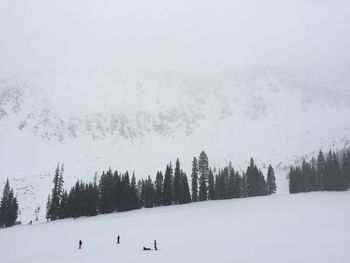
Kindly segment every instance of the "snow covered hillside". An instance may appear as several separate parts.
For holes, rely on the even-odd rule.
[[[18,226],[6,229],[0,229],[0,261],[8,263],[69,262],[154,262],[245,262],[254,263],[295,262],[306,263],[313,262],[324,263],[333,262],[344,263],[349,261],[348,252],[348,238],[350,234],[350,211],[349,207],[350,192],[321,192],[303,194],[274,196],[218,201],[211,201],[186,205],[147,209],[87,218],[71,219],[39,224]],[[153,247],[153,240],[157,240],[159,251],[142,251],[142,246]],[[78,242],[81,238],[84,247],[78,251]],[[121,244],[117,246],[116,241],[118,233],[121,237]]]
[[[51,190],[52,174],[58,162],[66,164],[64,177],[67,189],[78,179],[89,180],[109,167],[122,172],[134,170],[137,178],[153,175],[178,157],[185,172],[190,175],[192,159],[203,150],[208,154],[210,166],[219,168],[231,161],[236,169],[245,169],[252,155],[265,173],[269,162],[276,169],[279,193],[287,193],[286,166],[314,154],[320,149],[341,148],[350,145],[350,51],[350,6],[347,0],[326,0],[322,1],[288,0],[219,0],[215,1],[197,0],[135,0],[128,2],[118,0],[92,1],[80,0],[74,1],[64,0],[49,2],[44,0],[22,1],[0,0],[0,190],[8,177],[18,198],[21,212],[19,219],[25,222],[34,218],[34,211],[41,206],[39,221],[44,219],[46,199]]]
[[[287,187],[285,166],[299,161],[301,157],[313,154],[320,148],[327,150],[331,147],[341,148],[350,144],[350,125],[346,120],[350,113],[350,92],[348,83],[343,81],[341,85],[313,85],[279,69],[267,67],[245,69],[205,78],[166,73],[140,73],[136,75],[112,76],[108,74],[98,75],[29,74],[3,79],[0,84],[0,144],[1,184],[10,176],[24,214],[19,217],[26,220],[34,217],[34,210],[40,206],[44,209],[47,195],[51,192],[51,175],[59,161],[65,163],[65,183],[69,188],[77,179],[92,180],[93,176],[110,166],[120,171],[135,170],[136,176],[140,178],[164,169],[167,163],[179,157],[186,172],[190,173],[192,158],[202,150],[207,152],[211,166],[219,168],[231,161],[237,169],[244,169],[252,155],[264,170],[270,162],[276,169],[280,193],[286,193]],[[39,220],[44,220],[43,213]]]

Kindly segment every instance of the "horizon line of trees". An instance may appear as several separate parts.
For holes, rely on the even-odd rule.
[[[294,193],[316,191],[346,191],[350,186],[350,149],[346,149],[343,151],[337,153],[331,150],[326,155],[320,150],[316,159],[314,157],[309,161],[303,160],[301,165],[291,166],[288,176],[289,180],[289,192]]]
[[[93,182],[85,183],[79,181],[68,191],[63,189],[63,178],[64,166],[57,166],[54,177],[52,193],[48,196],[46,220],[53,220],[67,218],[76,218],[82,216],[93,216],[99,214],[127,211],[137,209],[183,204],[200,201],[239,198],[254,196],[270,195],[276,192],[275,174],[273,168],[269,165],[266,179],[262,172],[256,165],[252,157],[245,172],[240,173],[234,170],[231,163],[222,169],[214,170],[209,167],[208,157],[203,150],[198,157],[194,157],[192,164],[191,187],[186,173],[182,169],[178,158],[175,163],[175,168],[170,162],[166,167],[165,172],[157,171],[154,181],[150,176],[137,181],[134,172],[131,176],[128,172],[120,173],[109,168],[107,172],[103,171],[99,181],[96,175]]]

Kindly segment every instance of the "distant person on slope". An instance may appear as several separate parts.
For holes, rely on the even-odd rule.
[[[79,241],[79,249],[81,249],[82,245],[82,241],[80,239]]]
[[[158,241],[154,240],[154,249],[157,250],[158,250],[157,247],[157,242]]]
[[[120,236],[118,234],[117,240],[117,244],[120,244]]]

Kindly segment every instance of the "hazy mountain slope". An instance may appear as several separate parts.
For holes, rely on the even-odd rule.
[[[24,213],[34,214],[34,207],[44,206],[51,187],[51,177],[43,176],[53,172],[58,162],[64,162],[66,185],[70,186],[78,178],[91,180],[95,174],[110,166],[121,171],[134,169],[138,177],[144,177],[164,168],[167,163],[179,157],[186,172],[190,173],[192,158],[202,150],[207,151],[211,166],[221,167],[231,161],[239,169],[244,168],[252,155],[264,169],[270,162],[276,167],[280,183],[279,192],[286,193],[285,166],[297,161],[303,156],[312,154],[320,148],[336,147],[341,148],[350,144],[350,124],[346,121],[350,111],[350,96],[347,82],[334,86],[322,86],[311,83],[278,69],[266,67],[256,67],[202,78],[179,74],[155,72],[151,73],[121,74],[75,72],[71,74],[55,73],[20,75],[0,80],[0,144],[1,182],[5,181],[6,177],[15,178],[13,182],[22,207],[31,210]]]

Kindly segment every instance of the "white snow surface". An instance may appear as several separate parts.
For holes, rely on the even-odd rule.
[[[320,192],[291,195],[285,195],[218,201],[210,201],[185,205],[147,209],[85,218],[61,220],[54,222],[18,226],[6,229],[0,229],[0,261],[4,263],[47,263],[60,262],[71,263],[82,262],[86,263],[107,262],[204,262],[280,263],[309,262],[326,263],[332,262],[343,263],[349,262],[348,241],[350,234],[350,192]],[[153,240],[157,240],[159,251],[143,251],[142,246],[153,247]],[[117,246],[116,241],[118,233],[121,237],[121,244]],[[83,245],[82,249],[78,251],[78,242],[81,238]]]

